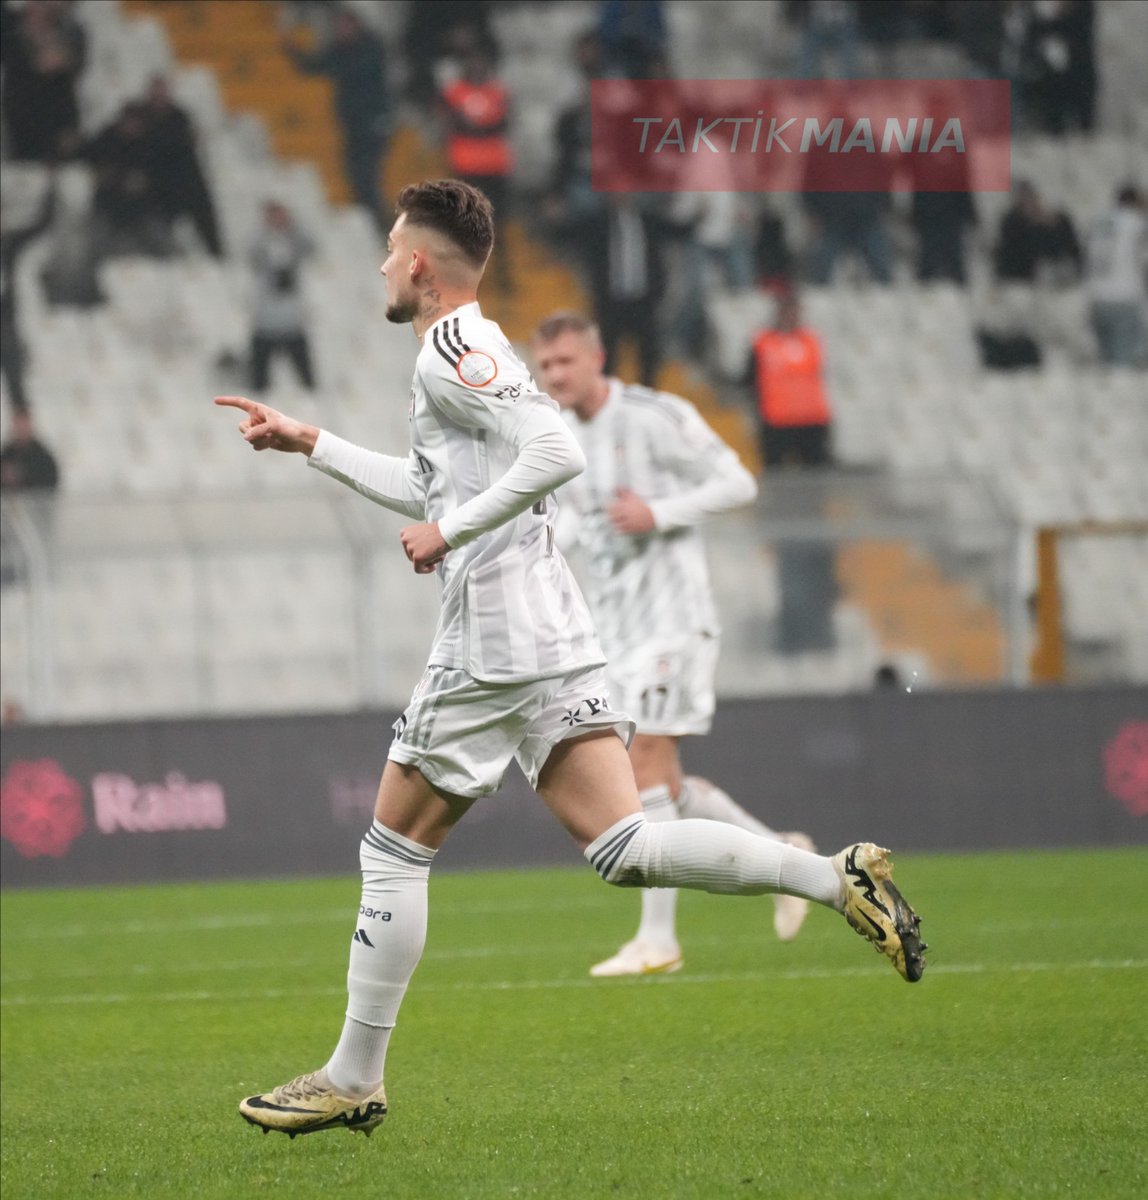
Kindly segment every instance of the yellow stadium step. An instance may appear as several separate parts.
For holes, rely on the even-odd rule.
[[[340,131],[332,109],[332,86],[328,79],[306,75],[283,53],[277,21],[278,6],[259,0],[124,0],[125,13],[157,17],[163,22],[174,52],[181,62],[204,64],[215,72],[225,105],[233,112],[250,111],[262,116],[276,154],[286,159],[299,159],[313,163],[321,175],[329,201],[337,204],[349,201],[349,192],[342,168]]]

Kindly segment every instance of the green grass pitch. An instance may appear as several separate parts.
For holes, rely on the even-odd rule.
[[[371,1140],[336,1131],[296,1139],[262,1135],[238,1117],[237,1100],[323,1063],[341,1024],[346,951],[358,889],[356,879],[5,894],[3,905],[2,1189],[5,1200],[129,1196],[160,1200],[269,1197],[424,1198],[582,1197],[1141,1197],[1148,1194],[1148,854],[1131,851],[902,857],[895,878],[923,916],[931,963],[922,983],[910,987],[833,913],[815,909],[796,943],[773,939],[770,900],[682,895],[679,915],[687,965],[676,977],[591,982],[585,970],[632,932],[638,898],[602,886],[589,870],[445,875],[432,879],[429,947],[406,1000],[387,1066],[391,1115]]]

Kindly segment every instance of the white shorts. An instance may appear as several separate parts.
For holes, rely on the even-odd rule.
[[[387,758],[416,767],[434,787],[462,797],[477,798],[497,791],[512,758],[516,759],[532,787],[555,744],[592,729],[613,728],[628,746],[634,731],[634,723],[609,703],[606,675],[602,667],[587,668],[564,675],[526,683],[492,683],[480,681],[461,669],[430,666],[426,670],[405,711],[395,723],[395,736]]]
[[[719,649],[719,638],[708,634],[691,634],[675,640],[646,643],[611,659],[607,668],[611,695],[622,710],[633,715],[638,733],[663,736],[703,735],[709,731],[715,707],[714,680]]]

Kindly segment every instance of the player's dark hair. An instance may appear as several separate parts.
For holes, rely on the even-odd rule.
[[[573,311],[559,311],[549,316],[540,323],[535,332],[535,340],[542,343],[547,343],[566,333],[571,332],[590,336],[595,339],[600,337],[597,325],[583,314]]]
[[[448,238],[472,265],[480,267],[484,265],[494,244],[494,222],[492,204],[479,189],[459,180],[443,179],[407,185],[399,194],[396,204],[396,214],[405,214],[408,223],[433,230]]]

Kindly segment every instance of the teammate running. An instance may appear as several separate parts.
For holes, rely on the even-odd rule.
[[[643,810],[649,822],[697,817],[726,821],[760,835],[812,850],[812,841],[802,833],[776,834],[708,780],[683,774],[679,753],[680,737],[708,733],[714,712],[714,677],[721,635],[699,526],[709,518],[750,503],[756,495],[755,479],[686,399],[605,376],[605,353],[596,325],[578,313],[556,313],[537,327],[533,348],[543,388],[558,403],[587,458],[587,470],[560,490],[559,545],[577,537],[584,555],[586,595],[607,657],[611,700],[637,722],[630,753]],[[676,972],[683,962],[676,931],[676,889],[643,890],[638,933],[611,957],[590,968],[594,977]],[[773,925],[780,939],[793,940],[807,916],[808,900],[777,892]]]

